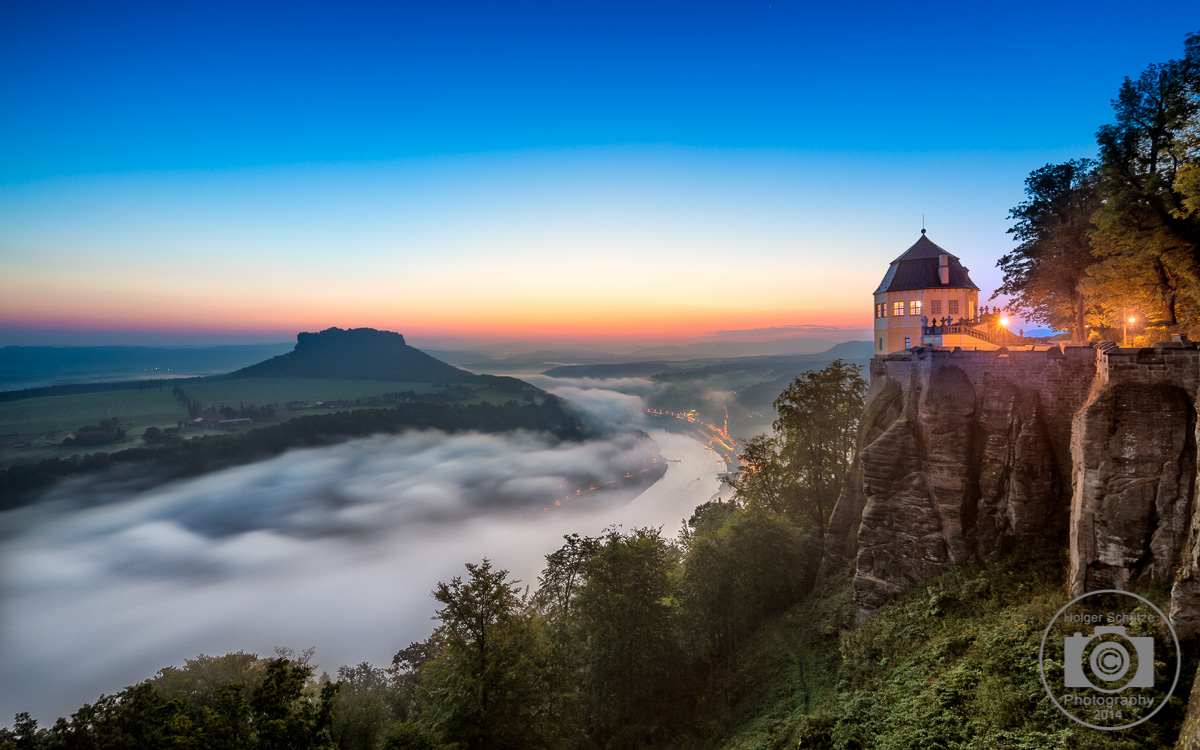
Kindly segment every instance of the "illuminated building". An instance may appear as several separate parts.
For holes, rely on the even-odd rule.
[[[924,344],[951,347],[997,349],[1006,334],[1000,327],[998,315],[981,316],[978,301],[979,288],[971,281],[968,270],[959,259],[928,239],[923,228],[917,242],[893,261],[874,295],[874,351],[877,356],[908,349]]]

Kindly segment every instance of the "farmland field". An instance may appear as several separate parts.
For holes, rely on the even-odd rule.
[[[170,390],[131,390],[42,397],[0,403],[0,468],[83,452],[109,452],[140,445],[142,432],[149,426],[173,427],[181,420],[188,421],[188,414]],[[341,379],[283,378],[249,378],[229,381],[180,384],[188,395],[201,401],[206,410],[230,407],[282,405],[292,401],[303,401],[315,406],[316,402],[344,401],[352,403],[357,398],[380,396],[385,393],[412,391],[418,394],[444,392],[446,388],[426,383]],[[127,435],[123,442],[79,447],[62,446],[61,442],[66,433],[113,416],[118,418]],[[526,395],[521,387],[512,390],[480,384],[469,384],[470,395],[461,394],[453,401],[460,404],[483,403],[501,404],[511,400],[522,401]],[[320,408],[291,411],[280,407],[273,421],[284,421],[300,416],[322,412]],[[188,424],[181,436],[186,438],[209,432],[215,428]]]
[[[43,397],[0,403],[0,468],[83,452],[110,452],[127,448],[140,443],[138,439],[147,426],[172,427],[189,415],[169,390],[131,390]],[[66,434],[83,426],[97,424],[101,419],[117,417],[126,433],[124,442],[90,446],[83,450],[59,445]]]
[[[0,403],[0,435],[43,433],[62,430],[59,440],[68,432],[88,424],[94,424],[105,418],[119,418],[123,424],[134,422],[138,428],[150,425],[174,426],[178,420],[187,419],[186,411],[169,390],[127,390],[73,395],[43,397]]]
[[[291,401],[305,401],[311,403],[318,401],[352,400],[362,397],[380,396],[385,393],[411,391],[418,393],[427,393],[440,389],[428,383],[342,379],[288,378],[246,378],[235,380],[205,383],[181,384],[187,394],[201,401],[206,407],[212,405],[219,408],[223,405],[236,407],[241,403],[247,405],[259,405],[284,404]]]

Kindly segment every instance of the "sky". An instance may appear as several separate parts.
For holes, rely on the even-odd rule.
[[[1001,282],[994,263],[1012,247],[1007,214],[1022,199],[1024,176],[1046,163],[1095,154],[1093,132],[1110,119],[1110,101],[1124,77],[1181,53],[1184,34],[1200,29],[1200,5],[1168,1],[1141,15],[1118,3],[897,4],[786,3],[366,3],[358,4],[4,3],[0,13],[0,344],[235,343],[289,340],[299,330],[366,326],[399,331],[416,345],[439,346],[509,340],[660,343],[778,336],[763,330],[809,325],[824,338],[869,338],[873,291],[891,261],[915,241],[924,222],[931,239],[961,258],[986,296]]]

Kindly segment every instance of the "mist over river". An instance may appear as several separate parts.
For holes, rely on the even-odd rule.
[[[432,589],[486,556],[533,587],[546,555],[559,547],[564,533],[599,534],[607,525],[660,526],[672,536],[695,507],[719,492],[723,462],[696,439],[659,430],[648,430],[669,462],[664,476],[630,502],[533,511],[518,498],[548,491],[570,473],[605,471],[618,464],[630,437],[560,445],[533,434],[492,435],[415,432],[357,440],[324,448],[293,451],[273,459],[149,489],[60,487],[48,501],[0,516],[0,724],[7,725],[17,711],[28,711],[44,723],[201,653],[213,655],[242,650],[269,656],[275,647],[316,648],[317,672],[366,661],[386,667],[397,650],[428,636],[434,626]],[[641,402],[636,396],[598,389],[572,389],[568,395],[598,422],[638,426]],[[79,508],[79,496],[89,492],[104,494],[101,504]]]

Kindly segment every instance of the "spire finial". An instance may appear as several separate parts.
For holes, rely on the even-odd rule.
[[[926,232],[925,225],[925,217],[923,213],[922,214],[922,227],[921,232],[923,236]]]
[[[921,230],[921,234],[924,235],[926,234],[926,229],[923,227]]]

